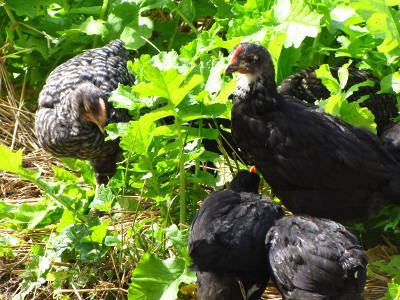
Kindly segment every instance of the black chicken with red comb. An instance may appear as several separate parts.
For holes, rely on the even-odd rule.
[[[249,161],[253,162],[269,184],[274,192],[292,212],[336,219],[347,219],[366,216],[371,212],[377,209],[384,200],[400,202],[400,164],[384,148],[376,136],[364,129],[354,127],[334,117],[303,104],[300,100],[279,94],[274,78],[274,66],[270,55],[262,46],[243,42],[233,50],[231,61],[225,73],[239,72],[237,87],[233,95],[232,120],[232,135],[235,142]]]

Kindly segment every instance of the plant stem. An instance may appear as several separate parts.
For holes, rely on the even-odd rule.
[[[99,20],[103,20],[104,17],[108,7],[109,0],[104,0],[102,6],[101,11],[99,16]],[[94,42],[93,43],[93,48],[96,48],[98,43],[99,36],[97,35],[95,38]]]
[[[175,9],[178,14],[188,25],[196,35],[198,34],[198,30],[196,28],[186,17],[181,11],[179,8],[177,8]]]
[[[158,175],[157,170],[154,169],[152,162],[148,156],[146,154],[145,159],[147,163],[149,167],[150,165],[150,170],[152,174],[152,178],[150,180],[152,185],[156,192],[159,197],[161,194],[160,188],[158,180]]]
[[[15,30],[19,38],[22,39],[23,37],[22,32],[20,30],[18,23],[15,18],[12,12],[7,6],[8,5],[4,5],[4,8],[8,16],[11,21],[11,24],[12,26],[15,25]]]
[[[179,119],[175,115],[175,122],[178,134],[178,141],[180,149],[179,173],[180,179],[180,224],[186,224],[186,182],[184,165],[185,161],[184,156],[184,145],[183,141],[181,123]]]

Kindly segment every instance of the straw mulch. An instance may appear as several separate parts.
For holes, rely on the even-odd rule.
[[[10,76],[6,69],[5,62],[6,56],[0,57],[0,143],[9,147],[13,150],[23,149],[23,166],[27,168],[41,168],[43,171],[43,178],[49,178],[53,175],[52,166],[60,164],[59,160],[49,155],[39,147],[35,136],[34,127],[34,113],[26,109],[24,101],[27,92],[25,87],[26,78],[24,78],[24,82],[21,87],[17,87],[13,86]],[[42,194],[37,187],[29,182],[20,180],[18,175],[0,172],[0,198],[5,199],[9,202],[19,201],[23,198],[25,203],[31,198],[33,199],[38,197]],[[3,49],[8,46],[7,44],[0,48]]]

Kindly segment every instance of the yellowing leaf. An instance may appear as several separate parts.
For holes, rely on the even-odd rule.
[[[8,147],[5,146],[0,144],[0,170],[18,174],[21,172],[22,166],[22,151],[21,149],[16,152],[11,151]]]

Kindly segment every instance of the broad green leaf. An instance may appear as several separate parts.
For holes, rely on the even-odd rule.
[[[330,12],[330,16],[332,20],[338,22],[343,23],[351,17],[355,15],[355,10],[352,8],[348,6],[335,6]]]
[[[366,22],[368,29],[376,39],[383,39],[383,41],[377,48],[377,50],[386,56],[388,63],[392,62],[399,57],[400,36],[396,22],[396,18],[393,14],[397,13],[382,0],[357,0],[351,2],[351,6],[356,10],[356,12],[362,16]]]
[[[314,11],[302,0],[279,0],[274,8],[274,13],[276,20],[281,24],[276,27],[277,31],[286,32],[286,38],[285,47],[289,47],[293,45],[297,49],[306,37],[316,37],[320,31],[320,22],[322,15]]]
[[[374,116],[368,108],[362,107],[356,102],[349,103],[346,101],[344,101],[344,104],[342,104],[340,112],[340,118],[348,123],[359,127],[363,127],[368,129],[376,134],[376,125],[374,121]]]
[[[168,239],[172,244],[175,251],[177,252],[178,256],[183,258],[188,259],[188,251],[187,247],[188,237],[188,232],[186,231],[179,230],[179,229],[175,224],[173,225],[172,225],[166,229],[166,234]]]
[[[192,76],[191,77],[187,83],[186,83],[181,87],[179,87],[175,93],[173,93],[171,100],[174,105],[177,106],[189,92],[203,81],[203,76],[197,74]]]
[[[13,173],[20,174],[22,167],[22,151],[21,149],[16,152],[14,152],[7,147],[1,144],[0,145],[0,170],[1,170]]]
[[[30,18],[34,18],[40,15],[45,15],[45,10],[44,12],[43,7],[45,7],[50,4],[48,0],[6,0],[5,3],[6,6],[14,11],[19,16],[27,16]],[[1,3],[0,6],[1,8]]]
[[[345,94],[345,98],[348,99],[354,92],[358,91],[360,87],[366,87],[364,86],[373,87],[375,84],[375,82],[371,80],[365,80],[367,81],[356,84],[352,86],[347,90]],[[358,99],[357,103],[361,103],[364,102],[359,100],[361,99]],[[367,100],[369,97],[369,95],[365,95]]]
[[[391,92],[400,93],[400,72],[397,71],[384,77],[381,82],[381,90],[382,92],[391,93]]]
[[[155,96],[159,96],[168,100],[176,107],[191,90],[203,81],[202,75],[194,74],[186,83],[182,84],[188,75],[182,75],[174,69],[171,69],[167,71],[162,71],[157,68],[150,66],[144,67],[145,77],[152,82],[150,83],[142,83],[133,87],[134,91],[142,97]]]
[[[176,5],[174,1],[172,0],[138,0],[138,2],[142,11],[145,10],[147,10],[155,8],[167,8],[171,10],[175,9],[176,7]]]
[[[104,220],[100,225],[93,226],[90,228],[92,232],[91,236],[91,240],[95,243],[101,244],[107,233],[108,226],[110,222],[110,220],[106,219],[108,220]]]
[[[96,20],[91,16],[87,18],[85,22],[84,22],[79,26],[79,30],[89,35],[99,35],[103,37],[107,35],[108,33],[107,27],[105,25],[103,20]]]
[[[68,10],[68,14],[82,14],[95,15],[99,15],[101,11],[101,6],[92,6],[88,7],[72,7],[72,8]]]
[[[396,276],[393,277],[391,282],[389,283],[388,284],[388,290],[386,294],[385,300],[394,300],[399,298],[400,296],[400,272],[397,272]]]
[[[232,94],[236,88],[237,84],[237,82],[236,80],[232,80],[227,83],[224,83],[221,88],[218,95],[214,100],[213,102],[217,103],[221,103],[223,104],[229,101],[229,99],[228,99]]]
[[[268,51],[269,51],[274,62],[278,62],[282,51],[283,46],[287,37],[286,34],[287,33],[277,33],[271,38],[268,44]],[[277,67],[275,71],[278,72]]]
[[[140,260],[135,269],[132,276],[132,282],[128,291],[128,299],[133,300],[161,300],[159,299],[168,300],[177,298],[177,293],[179,289],[179,284],[181,280],[193,280],[193,277],[188,277],[185,273],[185,262],[184,258],[174,257],[165,260],[161,260],[153,254],[146,253]]]
[[[153,23],[150,18],[139,16],[136,22],[127,25],[123,30],[120,37],[125,44],[126,48],[131,49],[137,49],[144,45],[151,36],[153,29]]]
[[[139,154],[143,155],[147,155],[147,151],[150,144],[153,139],[153,132],[155,128],[155,124],[146,120],[145,118],[142,118],[138,121],[131,121],[130,123],[131,127],[128,130],[127,135],[122,136],[120,146],[125,150]]]
[[[196,13],[195,6],[193,2],[197,0],[181,0],[180,2],[179,0],[178,8],[181,12],[189,21],[193,21],[194,18]]]
[[[60,180],[68,182],[76,182],[78,179],[78,177],[74,174],[62,168],[55,166],[53,166],[53,169],[55,173],[55,177]]]
[[[90,208],[96,209],[100,211],[105,211],[103,212],[109,213],[111,212],[111,208],[115,197],[110,188],[106,187],[105,188],[102,184],[99,188],[99,192],[91,203]]]
[[[59,232],[64,228],[73,224],[77,221],[73,213],[67,209],[64,209],[62,217],[59,224],[57,226],[57,231]]]

